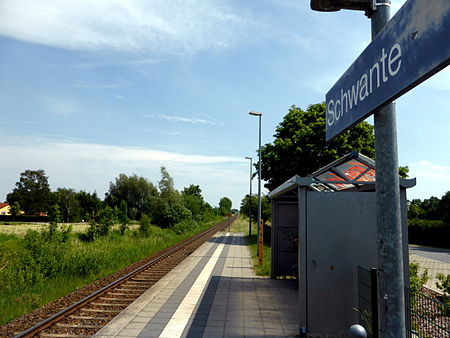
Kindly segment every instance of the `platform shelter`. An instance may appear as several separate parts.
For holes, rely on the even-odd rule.
[[[358,280],[357,269],[358,265],[367,268],[378,267],[376,214],[375,171],[375,161],[361,154],[353,152],[306,177],[294,176],[271,192],[269,196],[272,200],[272,278],[293,274],[293,267],[298,268],[299,284],[299,325],[301,333],[306,333],[310,336],[338,336],[346,333],[351,326],[359,322],[358,303]],[[415,186],[416,179],[399,179],[400,187],[404,272],[405,285],[409,285],[408,260],[407,207],[406,189]],[[295,245],[294,238],[298,238],[298,249]]]

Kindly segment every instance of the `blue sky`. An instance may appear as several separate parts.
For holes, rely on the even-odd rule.
[[[144,0],[3,0],[0,4],[0,99],[1,105],[0,142],[0,201],[12,190],[21,172],[27,169],[44,169],[48,176],[51,188],[66,187],[98,193],[101,198],[119,173],[142,175],[156,184],[160,178],[160,166],[166,166],[179,190],[191,184],[199,184],[206,200],[216,206],[223,195],[232,199],[236,208],[249,189],[249,162],[244,156],[257,157],[258,118],[248,115],[251,110],[262,111],[262,143],[272,142],[275,130],[292,104],[305,109],[308,105],[324,101],[326,93],[370,42],[370,21],[361,12],[343,11],[332,13],[312,12],[308,1],[290,0],[215,1],[171,0],[152,1]],[[447,68],[397,100],[399,164],[409,166],[411,176],[417,178],[417,186],[408,191],[408,199],[440,197],[450,189],[450,72]],[[405,2],[393,0],[393,13]],[[254,179],[253,192],[258,187]]]

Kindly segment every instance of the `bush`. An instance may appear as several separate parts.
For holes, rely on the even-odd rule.
[[[439,281],[440,282],[436,282],[437,289],[438,288],[443,291],[443,302],[445,306],[444,312],[446,316],[450,316],[450,275],[449,273],[446,277],[443,273],[438,273],[436,277]]]
[[[420,275],[419,272],[419,264],[416,262],[411,262],[409,265],[410,284],[410,288],[412,292],[420,291],[429,279],[428,272],[426,268]]]
[[[148,216],[146,214],[142,214],[141,219],[139,223],[140,224],[139,229],[139,231],[143,236],[148,237],[150,234],[150,220]]]
[[[450,247],[450,243],[447,238],[450,238],[450,224],[444,222],[439,220],[410,219],[408,222],[408,234],[410,243],[442,247]]]
[[[114,224],[116,219],[114,213],[113,209],[107,206],[99,212],[98,216],[93,220],[90,221],[90,225],[86,232],[79,235],[80,240],[87,242],[94,241],[97,237],[106,236],[108,235],[111,228]]]
[[[197,228],[198,227],[198,223],[195,221],[191,219],[185,219],[175,224],[172,229],[175,233],[179,235],[193,230]]]

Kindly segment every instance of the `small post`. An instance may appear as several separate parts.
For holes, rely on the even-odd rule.
[[[370,268],[371,290],[371,308],[372,316],[371,320],[372,324],[372,337],[374,338],[378,338],[378,332],[379,328],[378,321],[378,278],[378,269],[374,268]]]
[[[264,233],[263,221],[261,218],[259,226],[258,245],[258,251],[259,265],[262,265],[263,263],[263,252],[264,238],[263,231]]]

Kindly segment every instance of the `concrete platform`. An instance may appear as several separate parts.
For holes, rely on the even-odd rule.
[[[269,336],[286,337],[298,336],[298,291],[294,289],[292,280],[273,280],[255,276],[251,267],[249,251],[242,233],[218,233],[215,237],[203,245],[96,334],[95,337],[259,337]]]

